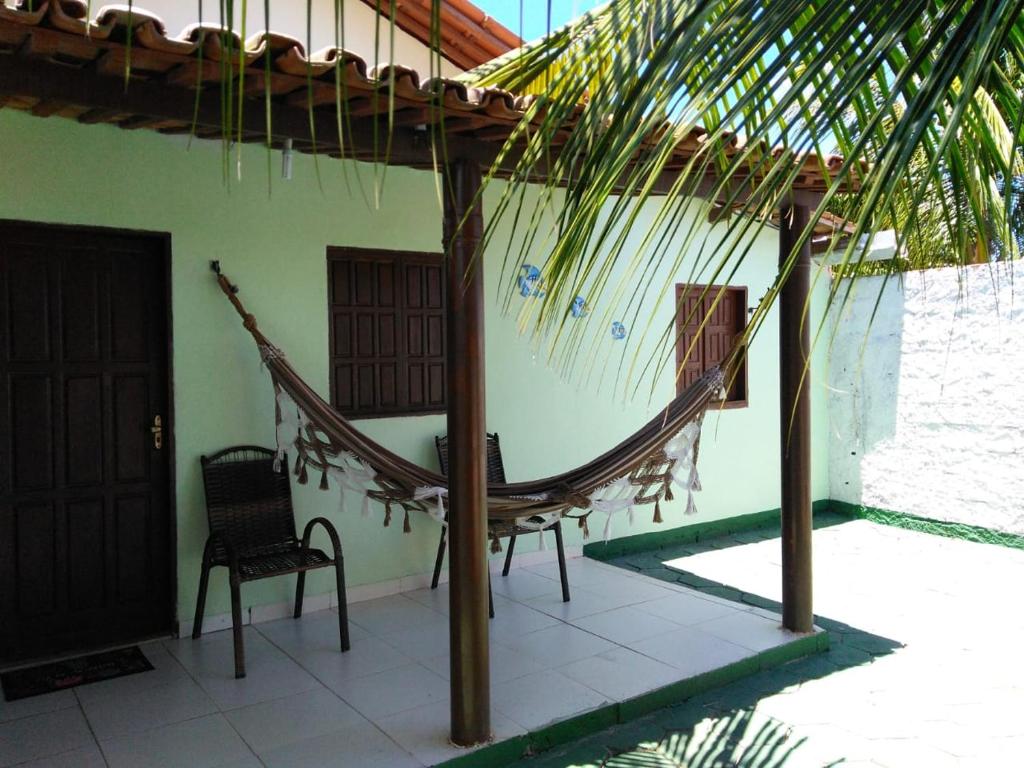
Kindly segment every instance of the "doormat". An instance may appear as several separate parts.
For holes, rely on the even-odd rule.
[[[11,671],[0,674],[5,700],[12,701],[155,669],[137,645]]]

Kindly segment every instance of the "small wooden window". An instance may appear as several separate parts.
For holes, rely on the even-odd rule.
[[[677,345],[676,349],[677,369],[682,368],[676,389],[681,392],[712,367],[722,362],[745,327],[747,316],[747,287],[732,287],[710,286],[676,284],[677,312]],[[728,391],[725,401],[726,407],[742,407],[747,405],[748,398],[747,363],[745,357],[737,374]],[[717,298],[719,301],[703,330],[699,327]]]
[[[446,409],[446,312],[445,273],[442,254],[338,248],[328,248],[330,347],[330,380],[332,404],[347,418],[441,412]]]

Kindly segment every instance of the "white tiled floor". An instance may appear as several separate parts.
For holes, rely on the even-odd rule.
[[[156,670],[56,694],[0,705],[0,766],[186,766],[190,768],[258,766],[431,766],[464,753],[448,743],[449,691],[447,592],[445,586],[350,605],[351,652],[339,653],[336,614],[328,611],[246,627],[247,678],[234,681],[230,631],[142,646]],[[762,612],[579,557],[568,562],[573,601],[562,604],[555,563],[513,570],[507,578],[494,577],[495,616],[491,628],[493,723],[496,740],[506,739],[722,666],[795,639]]]

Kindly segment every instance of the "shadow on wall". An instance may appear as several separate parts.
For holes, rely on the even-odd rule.
[[[830,329],[834,335],[829,352],[828,385],[830,497],[859,503],[863,495],[862,459],[879,444],[891,439],[896,431],[903,342],[905,296],[902,278],[862,278],[852,285],[844,279],[838,295],[841,301],[848,287],[850,292],[846,305],[831,311]]]

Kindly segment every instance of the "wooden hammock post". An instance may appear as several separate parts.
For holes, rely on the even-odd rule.
[[[779,325],[781,452],[782,594],[784,628],[799,632],[810,632],[813,628],[812,588],[812,537],[810,380],[805,375],[805,362],[810,352],[810,321],[804,319],[804,312],[810,293],[811,247],[809,239],[800,245],[796,263],[781,289]],[[795,204],[780,213],[780,267],[790,257],[809,221],[808,205]]]
[[[465,746],[486,742],[490,737],[490,695],[488,619],[487,497],[485,396],[483,263],[475,254],[481,239],[483,224],[481,207],[476,197],[481,185],[481,171],[476,161],[455,158],[444,169],[444,244],[447,255],[447,324],[449,479],[449,525],[451,738],[455,744]]]

